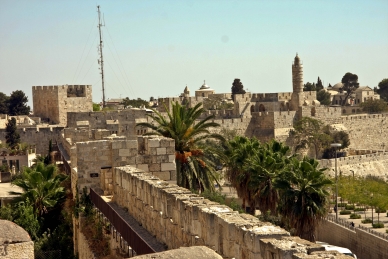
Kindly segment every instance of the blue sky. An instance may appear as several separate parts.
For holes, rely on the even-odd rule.
[[[98,55],[97,51],[98,37],[96,4],[100,4],[106,25],[103,29],[105,70],[106,99],[120,97],[139,98],[178,96],[187,84],[192,93],[202,85],[203,80],[218,93],[229,92],[234,78],[240,78],[245,88],[254,93],[292,92],[291,67],[294,56],[298,52],[304,64],[304,82],[316,82],[318,75],[326,85],[338,83],[346,72],[357,73],[361,85],[376,86],[384,78],[388,77],[388,0],[354,1],[291,1],[218,1],[214,0],[200,1],[139,1],[72,1],[56,0],[44,1],[0,0],[0,91],[9,94],[14,90],[23,90],[32,102],[31,85],[93,84],[93,101],[98,102],[102,99],[101,81],[97,63]]]

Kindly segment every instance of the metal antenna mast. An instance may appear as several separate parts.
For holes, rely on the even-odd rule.
[[[101,29],[102,25],[101,20],[100,6],[98,5],[97,4],[98,14],[98,20],[99,38],[100,40],[98,50],[99,48],[100,59],[99,57],[98,62],[100,66],[102,82],[102,87],[103,103],[103,107],[105,107],[105,98],[104,79],[104,71],[103,67],[104,63],[103,58],[103,50],[102,52],[103,45]]]

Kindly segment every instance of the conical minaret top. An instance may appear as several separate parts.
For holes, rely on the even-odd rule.
[[[292,75],[293,87],[293,91],[294,93],[298,93],[303,92],[303,66],[300,61],[298,54],[297,53],[294,59],[294,63],[292,66]]]

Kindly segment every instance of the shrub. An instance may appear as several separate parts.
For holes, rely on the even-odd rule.
[[[352,212],[349,210],[342,210],[341,212],[340,210],[340,215],[350,215]]]
[[[368,218],[366,218],[366,219],[361,221],[363,224],[372,223],[372,219]]]
[[[338,203],[338,207],[345,207],[347,204],[348,203]]]
[[[386,233],[388,234],[388,229],[386,229]]]
[[[350,219],[361,219],[361,215],[360,215],[353,213],[351,214],[350,215]]]
[[[384,228],[384,223],[374,223],[372,224],[373,228]]]
[[[353,210],[356,208],[354,207],[356,206],[352,205],[349,204],[345,206],[345,209],[348,210]]]
[[[377,213],[384,213],[387,211],[384,209],[376,208],[375,211]]]
[[[354,211],[365,211],[365,208],[355,208]]]

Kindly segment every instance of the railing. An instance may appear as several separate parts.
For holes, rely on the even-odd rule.
[[[157,252],[140,236],[136,232],[121,216],[92,189],[90,189],[90,196],[91,200],[96,207],[101,211],[128,244],[136,253],[138,255],[147,254]]]
[[[328,215],[326,218],[326,220],[331,221],[340,225],[353,231],[355,231],[355,228],[358,228],[362,230],[377,236],[384,239],[388,240],[388,233],[384,233],[376,231],[370,228],[363,226],[360,224],[357,226],[353,226],[350,224],[352,223],[347,220],[339,217],[337,222],[334,215]]]

